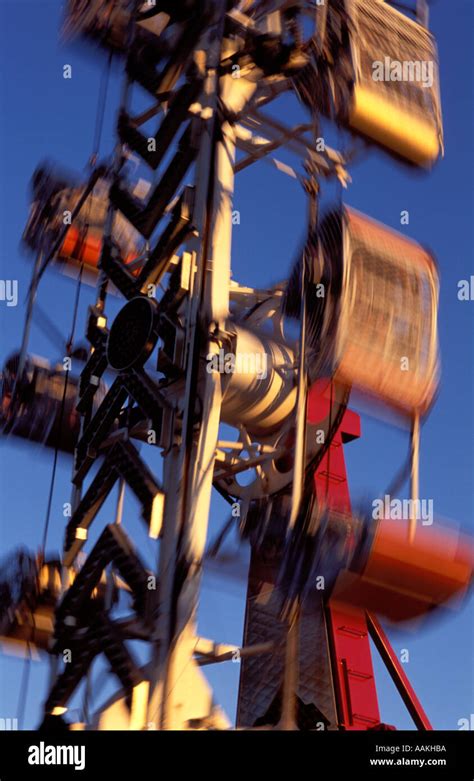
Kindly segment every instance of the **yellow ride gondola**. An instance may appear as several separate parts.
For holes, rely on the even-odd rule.
[[[443,133],[439,89],[438,59],[435,39],[425,27],[382,0],[330,0],[328,7],[327,20],[321,48],[312,43],[313,57],[312,62],[295,82],[295,88],[304,102],[334,118],[337,122],[381,147],[399,159],[418,167],[431,167],[443,151]]]

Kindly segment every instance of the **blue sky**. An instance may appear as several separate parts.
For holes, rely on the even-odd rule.
[[[467,529],[472,526],[474,503],[473,326],[474,302],[459,302],[457,283],[473,274],[473,87],[472,38],[474,7],[471,0],[439,0],[432,7],[431,26],[439,45],[446,156],[429,175],[416,175],[373,149],[351,168],[353,181],[343,198],[348,204],[399,230],[401,210],[409,210],[410,220],[406,233],[432,249],[439,262],[441,284],[439,317],[442,375],[439,397],[422,430],[421,496],[433,499],[436,515],[452,519]],[[19,280],[19,303],[16,308],[0,305],[0,359],[19,347],[24,317],[24,302],[32,266],[18,246],[28,210],[28,181],[38,162],[48,156],[81,173],[92,150],[99,82],[104,63],[72,48],[62,49],[57,39],[62,4],[53,0],[0,0],[0,254],[1,278]],[[305,203],[299,184],[263,162],[237,175],[235,206],[240,212],[240,225],[234,227],[233,268],[235,278],[247,285],[264,286],[285,277],[304,233]],[[473,711],[472,601],[462,612],[441,617],[416,634],[400,630],[389,632],[396,651],[407,648],[411,658],[405,669],[435,727],[453,729]],[[0,553],[22,544],[36,550],[41,542],[53,453],[10,440],[0,442]],[[352,498],[380,495],[406,455],[406,433],[364,416],[362,420],[362,438],[345,448]],[[244,583],[208,573],[205,578],[200,618],[201,634],[221,641],[241,643]],[[73,281],[51,270],[43,278],[39,300],[66,338],[70,328],[75,288]],[[60,458],[47,549],[60,550],[64,526],[62,503],[69,500],[70,459]],[[0,673],[0,717],[15,717],[23,663],[19,658],[2,657]],[[374,652],[382,719],[403,729],[413,725]],[[230,716],[234,715],[239,665],[228,664],[206,669],[218,698]],[[43,661],[32,663],[24,727],[36,726],[45,692],[47,667]],[[136,503],[126,499],[124,521],[148,561],[155,553],[139,525]],[[114,114],[118,99],[118,78],[112,77],[101,152],[111,152]],[[64,352],[54,347],[35,326],[30,351],[56,361]],[[279,118],[296,122],[303,115],[294,100],[283,100]],[[92,289],[83,287],[77,336],[83,335],[86,306],[92,299]],[[213,499],[211,527],[217,529],[226,516],[222,500]],[[324,132],[332,145],[344,139],[327,128]],[[72,64],[72,80],[63,79],[63,65]],[[108,522],[109,502],[97,524]],[[334,192],[328,187],[322,197],[329,204]],[[117,298],[108,309],[112,315],[120,305]],[[154,455],[153,466],[159,471],[159,459]]]

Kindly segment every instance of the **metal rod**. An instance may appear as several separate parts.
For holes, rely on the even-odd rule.
[[[34,307],[40,276],[40,272],[43,256],[43,249],[40,249],[36,257],[35,262],[32,281],[28,292],[27,307],[22,342],[19,355],[19,360],[17,372],[12,393],[12,397],[14,400],[17,385],[22,375],[26,361],[26,357],[31,329]]]
[[[410,545],[413,541],[416,533],[417,513],[417,509],[419,502],[419,459],[420,437],[420,416],[418,410],[414,416],[412,425],[411,436],[411,513],[408,530]]]
[[[420,730],[432,730],[433,728],[405,673],[386,635],[376,617],[370,613],[366,613],[367,619],[367,623],[370,635],[408,711],[416,726]]]
[[[272,653],[275,649],[275,644],[272,642],[264,642],[262,643],[241,647],[240,648],[236,646],[233,650],[220,654],[204,654],[202,653],[197,655],[197,662],[200,666],[204,666],[216,663],[220,663],[234,659],[237,652],[239,658],[243,658]]]
[[[298,678],[299,667],[298,663],[299,647],[299,627],[300,609],[299,600],[296,600],[293,606],[290,614],[286,645],[281,717],[276,729],[287,730],[297,730],[297,716],[296,709]]]
[[[122,523],[123,511],[124,499],[125,495],[126,481],[121,477],[118,484],[118,495],[116,512],[115,523],[116,525],[120,525]]]

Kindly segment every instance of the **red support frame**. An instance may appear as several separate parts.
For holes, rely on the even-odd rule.
[[[369,634],[364,611],[330,599],[326,612],[328,635],[339,722],[339,728],[347,730],[361,730],[373,728],[380,724],[380,717],[371,654]],[[360,417],[352,411],[346,410],[341,423],[314,475],[314,483],[317,498],[331,508],[350,513],[351,507],[343,448],[343,444],[360,437]],[[331,414],[331,384],[327,382],[325,388],[323,383],[317,383],[310,391],[308,399],[308,424],[316,424]]]
[[[379,622],[375,616],[338,600],[330,599],[326,609],[327,628],[340,730],[358,730],[382,728],[394,729],[381,723],[370,646],[371,637],[392,679],[418,730],[432,730],[432,726]],[[314,485],[317,499],[332,509],[347,513],[351,513],[351,505],[344,454],[343,445],[360,436],[360,418],[354,411],[346,410],[340,425],[314,474]],[[330,416],[333,396],[333,389],[330,380],[317,382],[311,389],[308,396],[307,419],[309,424],[317,424]]]

